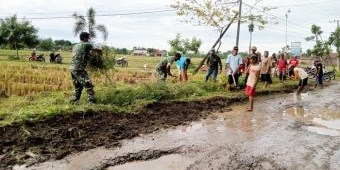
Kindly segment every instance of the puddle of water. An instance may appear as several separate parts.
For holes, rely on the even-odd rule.
[[[161,150],[165,148],[192,147],[203,151],[211,152],[210,148],[215,148],[222,145],[224,146],[230,144],[249,145],[250,148],[262,148],[254,150],[262,151],[264,144],[275,148],[278,142],[284,144],[282,148],[288,148],[295,147],[296,143],[285,142],[290,141],[300,142],[295,140],[294,132],[288,131],[286,127],[291,121],[287,122],[280,112],[283,111],[284,115],[290,117],[292,121],[299,119],[315,126],[304,126],[302,131],[309,131],[324,135],[335,136],[340,136],[340,113],[335,109],[329,108],[325,108],[330,101],[336,101],[337,97],[332,96],[330,99],[320,96],[311,95],[304,93],[299,98],[293,94],[284,95],[256,100],[254,112],[245,112],[248,103],[233,105],[224,112],[214,112],[207,118],[197,122],[192,122],[188,125],[179,126],[172,129],[163,130],[150,134],[144,134],[132,140],[127,140],[122,142],[122,147],[110,150],[103,148],[98,148],[81,153],[69,156],[62,160],[48,162],[28,168],[38,170],[53,169],[57,170],[86,169],[93,169],[103,163],[116,157],[130,153],[135,153],[141,150]],[[181,169],[185,169],[189,166],[196,163],[197,159],[203,159],[196,155],[192,155],[187,157],[177,154],[171,154],[154,160],[130,162],[122,165],[109,167],[108,170],[151,169],[162,169],[166,170]],[[304,139],[313,139],[308,135],[303,135]],[[270,147],[268,153],[274,153]],[[283,150],[279,146],[276,150]],[[325,120],[316,117],[323,117]],[[331,119],[333,121],[325,121]]]
[[[309,126],[307,126],[307,130],[310,131],[314,132],[318,134],[332,136],[340,136],[340,131],[329,129],[321,127]]]
[[[187,157],[186,157],[176,154],[172,155],[170,155],[164,156],[154,160],[148,161],[138,161],[129,163],[122,165],[107,168],[107,170],[135,170],[137,166],[139,170],[159,169],[161,170],[185,170],[189,165],[193,163],[193,161]]]
[[[340,120],[324,120],[320,118],[313,118],[312,122],[317,125],[315,126],[307,126],[307,130],[310,131],[314,132],[318,134],[332,136],[340,136]]]
[[[340,132],[340,120],[324,120],[320,118],[315,118],[314,117],[313,122],[326,127],[330,129],[339,130]]]
[[[308,109],[305,108],[301,106],[295,105],[297,106],[291,105],[293,106],[290,106],[283,111],[283,114],[284,116],[289,115],[295,117],[301,118],[305,118],[309,115],[308,113]]]

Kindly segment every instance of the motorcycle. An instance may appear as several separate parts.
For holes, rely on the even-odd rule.
[[[121,57],[116,60],[115,59],[115,64],[119,66],[126,67],[128,66],[128,61],[126,60],[126,56],[122,56],[124,57]]]
[[[45,59],[44,54],[41,54],[36,57],[34,56],[29,57],[29,61],[34,61],[45,62]]]
[[[62,59],[63,59],[60,53],[59,53],[55,55],[53,54],[55,53],[51,53],[50,56],[50,63],[58,63],[58,64],[62,63]]]
[[[56,54],[55,58],[55,62],[61,64],[62,63],[62,59],[63,59],[61,55],[62,54],[57,53],[59,54]]]

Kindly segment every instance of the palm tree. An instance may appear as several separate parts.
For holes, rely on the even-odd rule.
[[[252,34],[254,30],[254,24],[252,20],[251,22],[248,26],[248,29],[250,34],[250,38],[249,51],[249,55],[251,53],[251,49],[252,39]]]
[[[305,40],[308,41],[315,41],[313,40],[317,41],[315,42],[320,41],[319,38],[321,39],[322,42],[321,34],[324,32],[321,30],[321,27],[314,24],[311,26],[311,31],[313,35],[314,36],[306,37]]]
[[[102,33],[104,42],[106,40],[108,36],[108,32],[106,28],[103,24],[96,24],[95,17],[96,13],[94,9],[91,7],[90,7],[87,12],[86,18],[85,17],[85,16],[75,13],[72,15],[75,19],[76,20],[73,32],[74,32],[75,36],[84,31],[88,31],[91,37],[95,38],[96,36],[96,31],[98,31]],[[86,19],[87,18],[87,21]]]
[[[311,32],[313,35],[314,36],[306,37],[305,40],[308,41],[315,41],[315,44],[313,49],[312,50],[312,54],[313,54],[319,57],[324,61],[327,60],[327,56],[329,55],[331,49],[329,47],[329,42],[324,42],[321,36],[321,35],[323,32],[321,29],[321,27],[314,24],[311,27]],[[323,57],[326,56],[326,57],[324,60]]]

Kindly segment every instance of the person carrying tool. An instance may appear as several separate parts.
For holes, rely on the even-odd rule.
[[[186,82],[188,80],[188,76],[187,71],[191,62],[191,59],[183,55],[182,54],[180,59],[176,61],[176,64],[178,69],[179,75],[178,73],[179,77],[179,81],[181,81],[182,83],[182,81]]]
[[[234,84],[237,88],[239,84],[239,78],[240,74],[239,69],[240,69],[240,65],[244,63],[243,62],[242,58],[238,53],[238,47],[236,46],[234,46],[232,50],[232,53],[228,55],[226,62],[226,66],[225,68],[227,71],[228,77],[228,81],[229,85],[228,88],[229,92],[231,89],[231,85]]]
[[[177,77],[173,75],[170,70],[172,64],[181,58],[181,54],[180,53],[176,53],[175,56],[169,57],[171,56],[163,58],[156,66],[156,72],[158,76],[159,81],[161,82],[165,82],[167,75],[174,77]]]

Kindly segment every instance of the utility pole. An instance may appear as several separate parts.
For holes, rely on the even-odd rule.
[[[286,19],[286,31],[285,44],[285,52],[289,51],[288,50],[287,39],[287,27],[288,13],[292,12],[290,10],[289,8],[285,15]]]
[[[239,16],[238,21],[237,33],[236,42],[236,46],[240,45],[239,44],[239,37],[240,31],[241,17],[242,2],[242,0],[239,0],[239,4],[240,2],[239,7],[239,11],[238,18]]]
[[[339,18],[338,20],[333,19],[335,20],[329,22],[332,23],[337,22],[337,29],[339,29],[339,20],[340,22]],[[337,47],[337,51],[339,51],[339,47]]]
[[[329,22],[331,22],[332,23],[337,22],[337,28],[339,28],[339,22],[340,20],[334,20]]]

